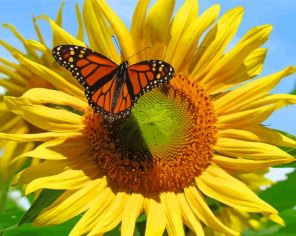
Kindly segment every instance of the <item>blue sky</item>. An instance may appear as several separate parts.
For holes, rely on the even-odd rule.
[[[231,45],[232,45],[249,29],[254,26],[264,24],[273,24],[273,30],[270,39],[265,45],[269,50],[268,52],[264,69],[262,75],[270,74],[282,69],[288,65],[296,65],[296,32],[295,28],[296,16],[296,7],[295,0],[234,0],[200,0],[200,12],[218,2],[221,6],[222,13],[236,6],[243,6],[245,10],[243,21],[239,30]],[[11,23],[27,38],[36,39],[36,37],[31,19],[32,15],[37,16],[43,14],[55,18],[61,0],[1,0],[0,17],[0,23]],[[296,135],[296,127],[295,123],[296,111],[296,106],[290,106],[274,113],[272,117],[265,122],[266,125],[289,132]],[[137,0],[127,0],[123,1],[117,0],[106,0],[123,20],[129,26],[132,17],[132,13]],[[82,7],[82,1],[76,1],[70,0],[66,2],[64,10],[64,27],[74,35],[77,29],[74,5],[78,2]],[[280,93],[290,92],[295,87],[296,81],[296,76],[294,75],[283,80],[280,84],[273,92]],[[7,41],[14,45],[21,48],[20,44],[10,32],[0,26],[0,39]],[[50,42],[51,38],[51,32],[46,21],[39,21],[47,41]],[[0,56],[4,57],[11,58],[9,54],[0,47]],[[176,8],[180,7],[183,1],[177,0]]]

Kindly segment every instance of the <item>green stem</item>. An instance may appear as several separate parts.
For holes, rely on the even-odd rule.
[[[1,187],[0,198],[0,215],[2,212],[3,214],[5,210],[8,197],[8,189],[9,189],[8,185],[5,185]]]

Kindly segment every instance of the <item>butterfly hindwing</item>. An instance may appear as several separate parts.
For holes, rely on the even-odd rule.
[[[170,79],[174,76],[174,71],[173,67],[169,64],[163,61],[159,60],[149,60],[147,61],[143,61],[133,65],[128,68],[128,74],[129,80],[127,84],[132,87],[133,95],[135,99],[139,98],[140,96],[156,87],[161,86],[159,85],[167,84]]]

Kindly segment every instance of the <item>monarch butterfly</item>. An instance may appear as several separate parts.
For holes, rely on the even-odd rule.
[[[72,74],[84,87],[86,96],[91,107],[97,112],[101,114],[110,121],[123,118],[129,114],[133,106],[143,94],[161,85],[166,84],[174,75],[174,68],[169,64],[160,60],[150,60],[144,61],[128,66],[128,62],[124,61],[118,65],[103,55],[84,47],[73,45],[61,45],[56,47],[52,51],[53,55],[57,62],[71,72]]]

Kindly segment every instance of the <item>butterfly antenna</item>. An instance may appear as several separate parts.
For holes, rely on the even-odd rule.
[[[134,54],[128,57],[127,60],[127,61],[132,57],[145,50],[145,57],[147,58],[146,54],[146,50],[147,48],[151,48],[151,46],[148,46],[138,51]]]

